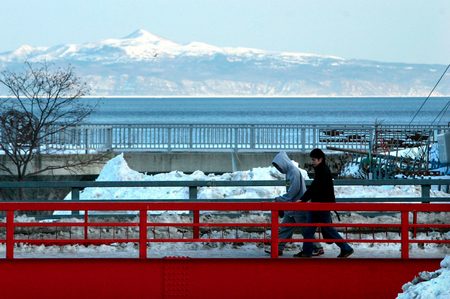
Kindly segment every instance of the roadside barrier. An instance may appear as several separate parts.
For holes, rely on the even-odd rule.
[[[5,249],[5,255],[0,257],[1,268],[0,279],[8,287],[1,290],[4,298],[110,298],[122,297],[139,298],[171,298],[175,297],[206,298],[278,298],[282,292],[286,297],[311,296],[327,299],[332,293],[334,298],[393,298],[402,291],[402,286],[423,271],[437,271],[442,259],[436,257],[414,258],[409,249],[410,244],[427,243],[440,243],[448,247],[450,224],[445,221],[431,223],[431,217],[417,217],[430,213],[445,217],[450,211],[450,197],[435,197],[431,190],[434,185],[450,186],[450,180],[335,180],[335,186],[376,185],[415,185],[421,187],[421,195],[417,197],[399,198],[337,198],[338,203],[274,203],[271,198],[243,199],[197,199],[200,188],[244,186],[251,188],[260,186],[285,187],[285,181],[264,181],[80,182],[0,182],[0,188],[66,188],[72,191],[72,201],[38,202],[29,199],[19,202],[0,202],[0,213],[6,213],[6,217],[0,215],[0,242]],[[402,257],[386,258],[368,256],[345,259],[331,258],[304,259],[280,258],[273,254],[269,257],[254,258],[223,257],[192,257],[177,248],[179,256],[152,258],[151,250],[155,242],[165,245],[170,242],[180,242],[181,248],[201,242],[208,243],[222,242],[239,245],[249,243],[270,244],[272,253],[277,253],[278,242],[303,242],[308,240],[299,239],[279,240],[278,229],[282,226],[306,226],[306,224],[280,224],[279,211],[309,210],[354,212],[374,216],[399,213],[395,223],[360,223],[352,219],[351,223],[340,222],[331,224],[345,237],[341,242],[360,243],[396,243],[400,248]],[[75,258],[60,256],[24,255],[16,249],[24,244],[63,245],[67,244],[100,245],[122,242],[133,247],[133,258],[110,256],[106,258],[87,258],[81,253]],[[99,201],[85,200],[80,191],[91,188],[135,187],[188,187],[189,199],[160,199]],[[26,211],[69,211],[67,216],[41,215],[31,223]],[[166,211],[189,211],[189,215],[157,219],[156,214]],[[213,215],[237,214],[242,217],[232,222],[229,217],[207,217]],[[433,230],[434,236],[441,235],[437,238],[415,232]],[[258,231],[258,234],[240,234],[239,231]],[[255,219],[244,215],[264,215]],[[132,218],[122,215],[134,211]],[[327,242],[326,238],[313,241]],[[316,224],[320,228],[329,224]]]
[[[409,213],[426,212],[450,212],[450,204],[441,203],[297,203],[253,202],[163,202],[94,202],[0,202],[0,211],[6,211],[6,223],[0,223],[0,229],[4,227],[6,232],[6,238],[0,241],[6,244],[6,259],[14,259],[14,246],[19,243],[52,245],[57,244],[93,244],[98,245],[125,242],[134,242],[139,244],[139,258],[143,259],[147,258],[147,244],[153,242],[227,242],[234,243],[259,242],[271,244],[272,258],[277,258],[278,242],[302,242],[306,241],[333,242],[345,242],[356,243],[360,242],[379,243],[401,243],[401,259],[409,259],[409,245],[413,243],[450,243],[450,240],[426,240],[410,239],[409,235],[414,229],[423,228],[433,228],[450,231],[450,224],[411,224],[409,220]],[[328,226],[350,228],[348,227],[397,229],[400,235],[400,239],[346,239],[340,240],[318,239],[309,240],[301,239],[278,239],[278,230],[279,226],[307,226],[312,224],[279,224],[279,212],[284,210],[337,211],[360,211],[396,212],[401,213],[401,223],[393,224],[345,223],[321,224],[313,224],[319,227]],[[200,222],[200,211],[255,211],[271,213],[271,223],[210,223]],[[84,211],[84,222],[55,222],[49,223],[19,222],[15,220],[14,212],[27,210],[38,211]],[[272,235],[261,238],[224,238],[200,238],[199,231],[201,227],[225,227],[229,228],[258,227],[270,229]],[[16,238],[15,229],[21,227],[31,228],[66,227],[81,227],[84,231],[84,237],[76,239],[70,237],[46,239],[42,238],[30,239],[22,239]],[[90,222],[89,211],[137,211],[139,215],[139,222],[132,223],[114,222]],[[193,223],[148,223],[148,211],[193,211]],[[137,237],[125,238],[89,238],[89,229],[93,227],[131,227],[136,229]],[[192,228],[192,237],[188,236],[181,238],[157,238],[151,233],[153,228],[162,226]]]
[[[218,151],[233,150],[259,151],[264,150],[296,150],[304,153],[316,148],[338,147],[342,149],[349,149],[363,151],[369,151],[372,143],[375,151],[387,150],[392,147],[399,148],[407,148],[418,147],[432,144],[437,141],[437,135],[448,130],[448,125],[392,125],[378,123],[373,125],[367,124],[351,124],[347,125],[337,124],[95,124],[87,124],[80,126],[68,128],[62,131],[57,125],[49,130],[59,130],[60,134],[53,134],[47,143],[65,147],[68,150],[100,151],[115,151],[126,152],[148,150],[168,151],[177,150],[187,151],[206,150]]]

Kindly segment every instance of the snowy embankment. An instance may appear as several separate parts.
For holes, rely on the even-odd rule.
[[[284,180],[284,175],[277,171],[275,167],[260,167],[247,171],[241,171],[219,175],[210,174],[206,176],[201,170],[188,175],[178,171],[153,175],[146,175],[130,169],[122,154],[107,162],[96,181],[231,181],[254,180]],[[80,195],[80,200],[148,199],[189,199],[189,191],[187,187],[151,187],[145,188],[139,187],[131,188],[86,188]],[[285,187],[204,187],[198,189],[198,199],[227,199],[264,198],[271,199],[285,192]],[[421,197],[421,190],[420,186],[335,186],[336,198],[357,197]],[[449,197],[450,194],[435,190],[431,190],[431,197]],[[300,170],[305,180],[310,179],[305,169]],[[67,194],[66,200],[71,200],[71,194]],[[297,166],[299,164],[293,161]]]
[[[437,298],[446,299],[450,298],[450,256],[446,256],[444,260],[440,263],[441,269],[434,272],[430,272],[426,271],[420,272],[416,278],[411,282],[406,283],[402,288],[403,293],[399,294],[397,298],[400,299],[428,299]]]

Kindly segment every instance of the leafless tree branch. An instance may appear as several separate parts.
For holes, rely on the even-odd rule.
[[[9,91],[8,97],[0,99],[0,149],[6,157],[0,165],[0,172],[9,175],[13,180],[22,181],[34,175],[59,169],[69,170],[104,161],[105,153],[86,156],[82,157],[83,153],[72,152],[67,156],[67,148],[52,145],[51,140],[58,134],[64,134],[72,128],[78,126],[99,107],[98,99],[93,104],[80,101],[84,96],[89,95],[90,89],[74,74],[74,69],[70,64],[65,68],[55,68],[54,64],[45,61],[40,63],[33,64],[26,61],[22,70],[17,72],[7,69],[0,72],[0,83],[6,86]],[[59,156],[57,164],[49,165],[41,168],[31,167],[31,164],[37,157],[50,154]],[[42,150],[51,146],[52,153]]]

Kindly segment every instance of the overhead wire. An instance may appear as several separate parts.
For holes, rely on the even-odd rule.
[[[431,96],[434,91],[450,67],[450,63],[441,75],[441,76],[435,85],[414,116],[408,125],[411,125],[414,120],[417,116],[428,100]],[[448,109],[450,105],[450,100],[439,113],[437,116],[429,126],[430,128],[433,124],[439,117],[440,115],[440,118],[438,124],[442,119]],[[407,151],[407,155],[413,154],[417,156],[417,152],[416,154],[413,153],[413,149],[411,148]],[[419,148],[419,155],[424,155],[425,153],[420,154],[420,146]],[[398,139],[396,143],[397,145],[398,141]],[[426,130],[427,129],[423,130],[426,131]]]
[[[439,124],[447,111],[450,106],[450,101],[448,101],[444,107],[439,113],[436,117],[431,124],[432,126],[435,123],[438,118],[439,118],[439,120],[436,124],[436,125],[440,125]]]
[[[417,116],[434,91],[435,89],[438,85],[443,77],[446,73],[449,68],[450,68],[450,64],[449,64],[437,82],[425,100],[412,119],[409,123],[410,126],[411,124]]]

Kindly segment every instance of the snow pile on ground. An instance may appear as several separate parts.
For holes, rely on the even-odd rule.
[[[409,282],[402,287],[403,293],[399,294],[397,298],[400,299],[430,299],[437,298],[446,299],[450,298],[450,257],[448,254],[441,263],[441,269],[434,272],[430,272],[426,271],[420,272],[418,277],[417,277],[411,282]]]
[[[335,192],[336,198],[380,198],[384,197],[388,198],[399,197],[421,197],[421,187],[412,185],[404,186],[392,186],[386,185],[384,186],[335,186]],[[432,188],[430,191],[430,197],[448,197],[449,194]]]
[[[285,178],[274,166],[254,168],[252,170],[227,173],[222,175],[206,174],[199,170],[189,175],[179,171],[153,175],[146,175],[130,169],[122,154],[110,160],[104,167],[96,181],[231,181],[254,180],[281,180]],[[187,187],[132,187],[128,188],[86,188],[80,195],[80,200],[149,199],[189,199],[189,192]],[[271,199],[284,193],[286,187],[201,187],[198,192],[198,199],[263,198]],[[336,198],[355,197],[421,197],[421,190],[420,186],[335,186]],[[431,197],[448,197],[447,193],[431,189]],[[304,169],[300,169],[304,179],[310,179]],[[65,199],[70,200],[72,195],[69,193]]]
[[[208,176],[201,171],[197,171],[189,175],[179,171],[173,171],[169,173],[150,175],[142,174],[129,168],[129,167],[122,154],[109,161],[104,167],[96,181],[231,181],[254,180],[281,180],[285,177],[273,167],[257,168],[247,171],[242,171],[220,175],[209,174]],[[188,187],[153,187],[143,188],[137,187],[135,188],[86,188],[80,195],[80,200],[98,200],[129,199],[189,199],[189,193]],[[285,189],[285,187],[205,187],[200,188],[197,195],[199,199],[216,199],[239,198],[273,198],[280,195]],[[302,174],[305,179],[309,179],[306,171],[301,169]],[[71,200],[71,194],[67,194],[66,200]]]
[[[350,163],[345,164],[344,168],[341,172],[339,177],[346,178],[365,179],[367,175],[361,168],[359,163],[354,162],[350,162]]]

